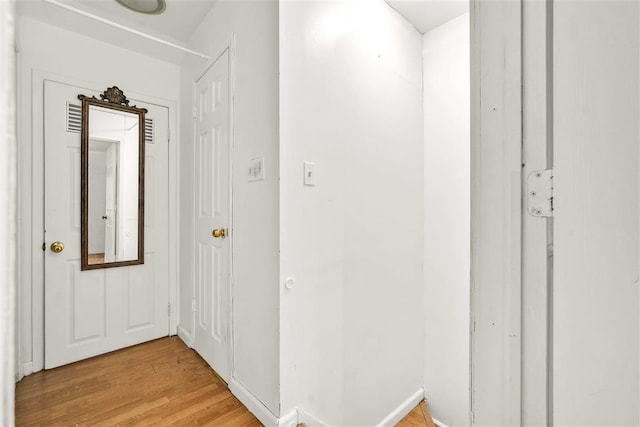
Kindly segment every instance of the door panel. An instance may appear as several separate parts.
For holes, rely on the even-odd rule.
[[[640,424],[639,290],[639,171],[640,111],[639,104],[640,76],[639,3],[635,1],[560,1],[554,1],[554,223],[553,334],[553,417],[554,425],[636,425]]]
[[[98,95],[90,90],[45,80],[45,253],[45,368],[51,368],[127,346],[169,335],[168,302],[168,148],[167,140],[168,108],[160,106],[135,102],[139,106],[149,109],[148,117],[155,121],[155,143],[146,143],[145,209],[145,260],[143,265],[96,270],[80,271],[80,133],[66,131],[66,103],[78,103],[77,94]],[[63,252],[54,254],[49,247],[54,240],[65,244]]]
[[[68,278],[69,289],[68,293],[69,297],[68,305],[73,308],[69,313],[68,324],[72,326],[73,330],[70,342],[73,344],[77,344],[91,340],[99,339],[105,335],[106,326],[105,322],[106,304],[105,293],[106,289],[105,278],[103,274],[94,274],[83,277],[80,274],[80,266],[79,262],[74,260],[68,263],[66,267]]]
[[[230,360],[229,325],[231,300],[230,295],[230,235],[225,238],[214,238],[211,233],[215,229],[223,229],[228,232],[230,221],[230,151],[229,128],[229,58],[227,50],[196,84],[196,167],[195,175],[196,191],[196,301],[196,332],[194,348],[226,382],[230,377]]]

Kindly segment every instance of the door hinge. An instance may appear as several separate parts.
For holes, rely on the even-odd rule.
[[[197,109],[194,105],[192,112],[192,117],[193,119],[197,119]]]
[[[43,242],[42,246],[42,250],[45,251],[46,249],[46,242]]]
[[[170,318],[171,314],[171,303],[168,303],[168,315]]]
[[[527,210],[530,215],[537,217],[553,217],[553,170],[542,170],[534,171],[528,176],[527,185]]]
[[[192,299],[191,309],[195,314],[196,310],[196,299]]]
[[[167,132],[168,137],[167,137],[168,139],[168,143],[172,142],[171,141],[171,130],[169,127],[167,131],[168,133]]]

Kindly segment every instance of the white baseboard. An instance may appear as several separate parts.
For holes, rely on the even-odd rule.
[[[424,398],[424,389],[420,388],[408,398],[394,410],[377,425],[380,426],[394,426],[398,423],[421,402]]]
[[[291,424],[281,424],[281,419],[275,416],[271,411],[240,383],[235,378],[231,378],[229,385],[229,389],[244,405],[262,424],[268,427],[283,426],[288,426]],[[297,415],[294,410],[293,415],[293,426],[295,427],[297,423]],[[282,418],[282,421],[287,421],[292,414],[287,414],[287,416]]]
[[[434,423],[435,424],[437,425],[435,426],[442,427],[448,427],[447,425],[436,419],[432,419]]]
[[[177,334],[182,341],[190,348],[192,348],[192,341],[190,333],[179,325],[178,324],[177,330]]]
[[[34,373],[33,368],[33,362],[31,361],[23,363],[23,368],[22,374],[23,378],[25,376],[32,375],[30,374]]]
[[[298,413],[295,409],[288,414],[280,417],[278,424],[279,427],[295,427],[299,424]]]
[[[377,426],[394,426],[398,423],[418,405],[424,398],[424,390],[420,388],[382,420]],[[302,409],[297,409],[297,422],[300,424],[304,424],[309,427],[324,427],[328,425],[314,416],[306,412]],[[440,427],[448,427],[443,424],[433,421]],[[289,426],[289,424],[282,424],[281,422],[280,426]]]
[[[302,409],[298,409],[298,423],[306,425],[308,427],[325,427],[327,424],[321,421],[314,416],[309,414]]]

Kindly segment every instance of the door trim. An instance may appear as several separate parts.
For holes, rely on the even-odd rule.
[[[470,0],[471,37],[471,326],[471,412],[473,425],[521,425],[521,346],[522,340],[521,319],[522,189],[522,1],[498,1]]]
[[[0,192],[0,201],[4,206],[0,216],[0,234],[3,244],[0,250],[0,280],[2,284],[0,292],[0,310],[4,335],[0,339],[0,393],[3,397],[0,407],[0,425],[11,425],[15,424],[14,409],[15,381],[20,377],[22,368],[19,363],[20,348],[15,341],[15,328],[20,325],[15,316],[20,311],[16,304],[19,299],[16,289],[16,256],[18,247],[16,206],[17,192],[16,180],[18,159],[17,154],[17,142],[15,125],[16,109],[16,85],[15,54],[13,50],[15,31],[15,2],[11,0],[0,4],[0,22],[2,26],[0,33],[0,57],[2,61],[0,68],[0,89],[3,93],[4,104],[0,111],[0,136],[3,142],[0,146],[0,181],[2,185]]]
[[[43,242],[44,216],[44,81],[49,80],[68,85],[76,86],[100,92],[101,88],[109,86],[113,82],[99,82],[82,80],[39,69],[31,69],[31,141],[19,145],[20,166],[28,166],[20,173],[18,183],[18,193],[30,197],[30,204],[19,201],[20,224],[18,234],[18,241],[23,242],[19,251],[20,263],[18,267],[21,286],[31,286],[31,309],[29,313],[22,312],[21,316],[31,316],[30,322],[20,323],[32,325],[31,332],[22,330],[18,335],[21,343],[25,340],[31,340],[32,353],[31,372],[24,372],[25,375],[42,370],[44,366],[44,280],[44,257],[41,247]],[[178,156],[176,139],[177,133],[177,101],[155,97],[130,91],[130,98],[168,108],[169,115],[170,139],[168,156],[169,182],[169,222],[168,226],[169,242],[169,302],[172,308],[169,318],[169,335],[177,334],[177,321],[179,317],[178,290],[178,225],[179,221],[178,206]],[[22,305],[29,305],[28,302],[22,301]],[[21,361],[25,366],[29,361]]]
[[[523,425],[553,425],[552,414],[552,318],[553,218],[544,218],[531,216],[525,209],[522,220],[522,412],[521,421]],[[523,0],[522,7],[522,69],[523,91],[522,95],[523,129],[523,177],[522,189],[524,195],[527,190],[526,179],[534,170],[553,169],[553,1]]]

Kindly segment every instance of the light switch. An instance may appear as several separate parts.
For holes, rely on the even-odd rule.
[[[248,172],[247,170],[248,181],[257,181],[265,179],[264,166],[264,160],[263,156],[258,158],[254,158],[250,159],[249,163]]]
[[[315,163],[311,162],[304,162],[304,185],[309,186],[315,186],[316,179],[315,178]]]

